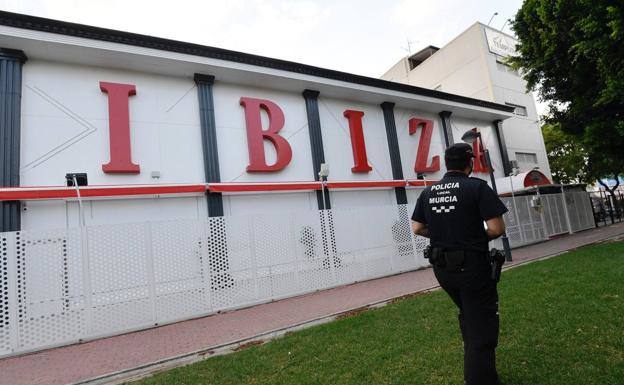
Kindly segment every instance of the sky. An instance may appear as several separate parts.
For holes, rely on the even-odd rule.
[[[169,1],[151,0],[0,0],[0,9],[9,11],[190,42],[277,58],[378,78],[402,57],[429,45],[442,47],[477,21],[487,24],[495,13],[490,25],[501,30],[507,19],[513,18],[523,0],[288,0],[205,0],[201,1],[181,0]],[[513,34],[507,22],[503,31]]]

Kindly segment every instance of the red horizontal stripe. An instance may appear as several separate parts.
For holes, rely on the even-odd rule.
[[[327,187],[331,189],[350,188],[364,188],[387,187],[406,187],[406,181],[402,180],[394,180],[390,181],[327,181]]]
[[[148,195],[175,194],[198,193],[202,193],[206,191],[206,186],[202,184],[200,185],[165,186],[127,187],[101,188],[86,189],[86,190],[81,189],[80,192],[82,197],[98,197],[115,196]]]
[[[286,191],[309,190],[321,190],[321,182],[299,182],[277,183],[242,183],[210,183],[208,186],[210,192],[251,192],[274,191]]]
[[[150,195],[197,193],[206,192],[206,187],[203,183],[198,185],[136,186],[103,187],[99,186],[86,186],[80,188],[81,197],[100,197],[123,196]],[[36,188],[26,187],[24,188],[12,188],[0,189],[0,201],[15,200],[35,200],[56,199],[77,198],[77,194],[75,189],[71,187],[43,188]]]
[[[408,180],[407,182],[409,186],[420,187],[430,186],[438,182],[437,180]]]
[[[153,195],[169,195],[195,193],[202,193],[206,191],[229,193],[244,192],[295,191],[309,191],[320,190],[321,182],[287,182],[265,183],[242,183],[221,183],[178,185],[133,185],[111,186],[86,186],[80,188],[81,196],[86,198],[124,196]],[[36,200],[69,199],[77,198],[76,190],[71,187],[18,187],[16,188],[0,188],[0,201],[17,200]],[[408,181],[402,180],[392,180],[388,181],[330,181],[325,184],[330,189],[367,188],[386,188],[410,186],[422,187],[431,185],[438,181],[428,180],[412,180]]]

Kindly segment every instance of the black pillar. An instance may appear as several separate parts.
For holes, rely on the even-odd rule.
[[[0,48],[0,187],[18,187],[20,183],[19,173],[20,163],[20,132],[22,65],[27,59],[24,53],[18,50]],[[2,201],[0,205],[0,232],[17,231],[21,229],[20,201]]]
[[[318,181],[320,180],[319,173],[321,163],[325,163],[323,143],[318,105],[318,101],[319,91],[307,89],[303,91],[303,96],[305,100],[307,115],[311,150],[313,166],[314,179]],[[323,205],[323,192],[318,190],[316,191],[318,207],[319,210],[326,209],[331,209],[331,203],[329,193],[329,191],[325,191],[325,201]]]
[[[213,95],[214,76],[195,73],[194,78],[198,92],[203,155],[205,178],[207,183],[220,181],[219,161]],[[211,287],[213,291],[223,290],[232,286],[234,282],[229,271],[229,256],[227,242],[227,223],[223,220],[209,221],[210,241],[206,240],[209,255],[208,259]],[[207,195],[208,217],[220,217],[224,215],[222,194],[208,191]]]
[[[393,179],[398,180],[404,180],[402,169],[396,126],[394,114],[394,103],[388,102],[383,102],[381,106],[383,113],[388,145],[392,171]],[[398,205],[407,204],[407,199],[405,187],[396,187],[395,190],[396,200]]]
[[[208,183],[221,181],[220,177],[218,149],[216,134],[215,113],[214,109],[213,92],[214,76],[201,74],[194,74],[194,80],[197,86],[199,102],[200,118],[205,176],[205,181]],[[222,193],[207,192],[207,198],[208,214],[210,217],[223,216],[224,212],[223,207]]]
[[[452,128],[450,118],[452,113],[449,111],[443,111],[438,114],[441,118],[442,125],[445,143],[447,148],[448,147],[454,143],[452,132]]]
[[[506,177],[512,172],[507,149],[504,136],[503,129],[503,124],[502,120],[495,120],[493,123],[495,135],[496,137],[497,143],[503,164],[503,169]]]

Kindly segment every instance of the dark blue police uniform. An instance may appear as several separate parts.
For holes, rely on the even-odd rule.
[[[497,345],[499,332],[498,299],[496,284],[491,275],[491,268],[488,257],[488,238],[483,222],[503,214],[508,210],[484,180],[469,177],[462,172],[451,171],[446,173],[442,179],[422,192],[417,202],[412,219],[427,226],[432,248],[441,253],[442,257],[434,266],[434,272],[441,286],[449,295],[459,309],[459,322],[464,344],[464,376],[466,385],[494,385],[499,383],[495,362],[495,349]]]

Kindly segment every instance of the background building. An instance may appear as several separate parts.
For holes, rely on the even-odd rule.
[[[514,54],[517,41],[511,36],[480,23],[476,23],[442,48],[429,46],[418,52],[402,59],[382,75],[382,79],[413,85],[508,105],[514,108],[514,117],[505,121],[502,129],[504,141],[503,158],[517,161],[521,171],[528,171],[536,167],[551,179],[551,175],[533,95],[526,91],[526,83],[519,73],[504,63],[507,57]],[[497,165],[495,160],[495,167],[504,168],[507,176],[511,170],[507,162]]]

